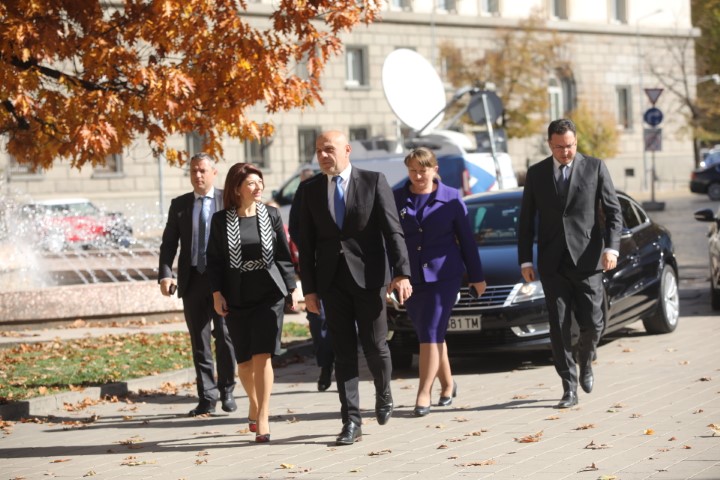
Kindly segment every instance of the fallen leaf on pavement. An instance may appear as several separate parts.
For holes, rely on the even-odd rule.
[[[466,418],[462,417],[456,417],[452,419],[452,420],[460,423],[466,422],[470,421]]]
[[[70,461],[73,459],[69,459],[70,458],[66,459],[56,459],[49,462],[51,463],[61,463]]]
[[[586,449],[594,449],[592,450],[599,449],[605,449],[612,448],[612,446],[607,444],[595,444],[593,439],[589,444],[584,447]]]
[[[351,473],[358,473],[362,471],[360,468],[355,468],[348,471]]]
[[[602,475],[596,480],[617,480],[618,478],[617,476],[613,475]]]
[[[532,443],[539,442],[543,434],[543,431],[542,431],[537,432],[537,433],[518,438],[515,438],[515,441],[519,443]]]
[[[560,416],[556,415],[551,415],[553,416],[546,417],[545,420],[556,420],[560,419]]]
[[[720,435],[720,425],[712,423],[708,425],[707,425],[713,432],[713,436],[715,436]]]
[[[466,438],[459,438],[458,437],[454,438],[446,439],[446,441],[454,443],[457,442],[461,442],[466,440]]]
[[[376,451],[372,451],[367,455],[370,456],[376,456],[385,455],[393,452],[389,449],[384,449],[382,450]]]
[[[692,446],[688,445],[684,445],[683,444],[682,449],[692,449]]]
[[[591,424],[584,424],[577,427],[573,430],[584,430],[593,429],[597,427],[595,426],[597,425],[589,423]]]
[[[447,459],[457,459],[458,457],[457,455],[454,455],[447,457]]]
[[[206,464],[208,463],[208,459],[196,459],[195,461],[195,465],[199,465]]]
[[[513,400],[527,399],[530,395],[524,394],[517,394],[512,397]]]
[[[281,463],[280,466],[281,469],[290,469],[295,468],[295,465],[286,463]]]
[[[201,456],[208,456],[209,454],[210,453],[204,450],[197,453],[196,456],[200,457]]]
[[[644,435],[654,435],[655,433],[656,432],[652,429],[647,429],[643,431]]]
[[[657,449],[657,451],[662,453],[670,451],[672,449],[665,447]]]
[[[437,449],[447,449],[448,447],[448,445],[444,444],[442,444],[438,446]]]
[[[592,465],[587,466],[582,469],[577,472],[579,473],[592,471],[596,471],[599,470],[595,463],[590,464]]]
[[[670,441],[675,441],[678,439],[674,436],[672,437],[671,437],[667,440]]]
[[[483,466],[494,465],[496,462],[492,459],[487,459],[489,460],[476,461],[464,463],[459,464],[459,466],[465,467],[478,466]]]
[[[710,377],[702,377],[698,380],[700,381],[707,382],[707,381],[711,381],[713,379]]]
[[[478,431],[475,431],[465,434],[465,436],[480,436],[483,434],[481,433],[486,433],[487,431],[486,429],[482,429]]]
[[[685,366],[690,364],[690,361],[686,360],[682,361],[681,362],[680,360],[679,365],[681,365]]]
[[[94,470],[90,470],[84,474],[83,477],[86,477],[98,475],[97,474]]]
[[[704,410],[702,409],[698,409],[694,411],[693,410],[693,414],[699,414],[704,412]]]

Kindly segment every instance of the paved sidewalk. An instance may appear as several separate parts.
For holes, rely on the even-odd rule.
[[[184,416],[195,403],[193,383],[164,384],[168,378],[156,378],[153,391],[113,401],[88,401],[54,409],[52,417],[5,424],[0,442],[0,469],[3,478],[39,479],[48,477],[149,478],[158,479],[353,478],[402,479],[407,478],[592,479],[611,474],[622,480],[648,479],[667,480],[720,478],[720,440],[707,425],[720,423],[720,392],[716,345],[720,343],[718,317],[709,314],[682,318],[677,332],[669,335],[647,336],[640,324],[601,346],[596,367],[596,390],[590,395],[581,394],[580,405],[566,412],[552,409],[562,391],[552,365],[515,365],[505,356],[455,362],[459,394],[452,408],[433,408],[429,417],[413,418],[412,411],[416,385],[415,371],[397,372],[392,388],[398,408],[387,426],[378,426],[373,415],[373,386],[365,371],[361,389],[364,411],[364,441],[349,447],[336,447],[333,440],[341,427],[335,385],[326,394],[315,391],[317,369],[310,360],[277,368],[272,404],[272,443],[258,446],[245,421],[246,399],[239,398],[240,410],[233,414],[217,414],[203,419]],[[524,443],[517,440],[533,435],[540,441]],[[707,297],[688,301],[701,308]]]

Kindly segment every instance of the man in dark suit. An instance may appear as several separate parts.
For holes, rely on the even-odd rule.
[[[335,353],[336,378],[341,405],[343,428],[336,440],[337,445],[350,445],[362,438],[358,388],[359,382],[357,343],[359,339],[374,381],[376,393],[375,413],[380,426],[388,422],[393,410],[393,401],[390,387],[391,361],[387,340],[386,292],[395,290],[401,303],[408,299],[412,290],[409,280],[410,272],[407,251],[390,187],[382,174],[352,167],[350,160],[351,148],[345,135],[337,130],[321,133],[316,143],[316,153],[323,175],[316,176],[304,183],[300,217],[300,269],[302,273],[302,284],[307,310],[318,314],[322,299]]]
[[[564,394],[556,408],[570,408],[578,403],[577,390],[578,376],[572,343],[571,330],[573,314],[580,331],[577,353],[580,370],[579,384],[586,393],[590,393],[594,384],[592,365],[597,344],[604,328],[602,271],[615,269],[617,263],[622,225],[621,209],[607,168],[602,160],[577,153],[576,126],[569,120],[561,119],[551,122],[548,128],[548,143],[553,155],[527,169],[520,217],[518,250],[523,278],[529,283],[536,280],[533,264],[533,246],[537,224],[538,268],[549,313],[550,333],[555,368],[562,380]]]
[[[224,411],[231,412],[238,409],[233,395],[236,364],[234,350],[224,318],[214,312],[212,295],[206,272],[206,259],[205,252],[209,231],[209,224],[213,213],[223,208],[223,191],[212,186],[217,173],[213,158],[204,153],[198,153],[190,160],[190,178],[194,191],[172,199],[160,249],[159,272],[159,281],[162,294],[169,297],[177,289],[178,296],[183,300],[184,314],[190,335],[199,401],[198,405],[188,413],[192,416],[213,413],[219,398]],[[211,341],[211,335],[215,337],[218,377],[216,383]],[[179,242],[180,248],[176,283],[172,269]]]

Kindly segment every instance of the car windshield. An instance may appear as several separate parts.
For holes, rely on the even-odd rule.
[[[518,239],[518,226],[520,211],[520,204],[514,200],[504,200],[493,202],[473,203],[467,204],[471,226],[477,245],[493,245],[516,244]]]

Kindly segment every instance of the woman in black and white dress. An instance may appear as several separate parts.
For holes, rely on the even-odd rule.
[[[212,219],[207,251],[207,267],[216,312],[224,316],[234,345],[238,364],[238,374],[249,399],[248,421],[258,443],[270,442],[269,413],[269,401],[274,377],[271,361],[271,356],[279,353],[285,303],[292,304],[292,292],[296,286],[291,256],[280,213],[276,208],[264,205],[261,200],[264,185],[262,172],[251,164],[237,163],[228,172],[224,189],[224,210],[217,212]]]

